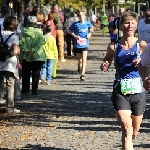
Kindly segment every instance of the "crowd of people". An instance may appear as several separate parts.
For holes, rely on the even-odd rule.
[[[39,93],[38,90],[39,81],[45,85],[50,85],[53,77],[56,77],[57,62],[59,61],[63,63],[67,61],[64,57],[64,53],[65,41],[67,46],[67,56],[69,57],[73,54],[78,57],[78,64],[77,69],[79,73],[81,73],[80,79],[81,81],[85,80],[85,71],[86,67],[87,53],[89,45],[89,38],[91,37],[93,30],[93,26],[90,21],[86,21],[86,10],[84,9],[78,10],[76,14],[72,12],[70,12],[68,17],[64,17],[64,14],[60,10],[59,5],[54,5],[53,9],[45,14],[45,15],[41,13],[40,9],[37,5],[32,7],[26,7],[24,14],[23,22],[19,23],[15,17],[9,16],[9,6],[3,5],[1,8],[1,16],[0,20],[1,30],[1,43],[5,42],[8,46],[7,51],[10,55],[6,53],[4,58],[1,54],[0,61],[0,78],[1,78],[0,82],[1,86],[0,88],[1,96],[0,103],[5,102],[6,98],[6,112],[10,113],[14,112],[19,114],[20,110],[16,109],[14,105],[15,100],[19,100],[22,95],[30,93],[30,81],[32,84],[32,95],[36,95]],[[6,83],[6,93],[4,97],[4,80]],[[21,76],[22,87],[20,92],[20,78]],[[5,58],[5,62],[1,59]]]
[[[150,10],[145,10],[145,16],[139,20],[139,16],[135,12],[127,11],[123,8],[120,8],[119,12],[109,17],[109,20],[105,13],[102,14],[100,20],[92,12],[89,22],[86,18],[86,9],[81,9],[76,12],[78,13],[70,12],[65,18],[63,13],[59,9],[58,5],[54,5],[54,8],[44,16],[40,11],[39,6],[29,7],[25,7],[24,19],[20,29],[18,29],[19,24],[16,18],[12,16],[9,16],[9,6],[4,5],[1,7],[0,30],[1,28],[0,35],[1,46],[7,52],[4,56],[0,55],[0,89],[1,101],[3,101],[4,96],[3,92],[4,88],[4,80],[6,80],[6,112],[11,113],[18,113],[21,111],[15,108],[15,100],[20,99],[19,68],[22,69],[22,87],[21,94],[28,94],[30,91],[30,79],[32,79],[32,95],[38,95],[38,84],[40,79],[43,85],[50,85],[52,78],[56,76],[57,61],[66,62],[64,55],[64,51],[65,43],[67,46],[67,57],[71,56],[72,54],[78,57],[78,71],[81,75],[79,80],[84,81],[85,79],[86,67],[89,44],[89,40],[92,35],[94,28],[101,28],[104,37],[107,27],[109,30],[111,43],[108,46],[106,55],[100,67],[101,70],[106,72],[109,68],[114,58],[116,71],[114,84],[113,85],[113,90],[111,99],[117,119],[120,124],[122,131],[122,150],[133,150],[133,144],[132,140],[134,140],[138,134],[145,109],[146,103],[146,90],[150,91],[150,63],[149,59],[150,51],[150,35],[148,31],[150,30],[149,26],[150,22]],[[135,35],[138,29],[138,39]]]

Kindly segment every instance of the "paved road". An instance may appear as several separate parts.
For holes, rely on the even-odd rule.
[[[17,102],[17,106],[23,111],[19,114],[15,115],[0,114],[0,149],[11,150],[87,150],[120,150],[121,146],[121,135],[120,128],[117,123],[112,107],[110,99],[112,88],[112,84],[114,77],[114,66],[110,68],[109,72],[105,73],[99,70],[100,63],[106,51],[106,47],[109,42],[109,37],[101,37],[97,31],[92,38],[88,58],[86,81],[82,82],[79,79],[79,75],[77,72],[77,57],[68,58],[66,63],[58,63],[58,73],[54,83],[49,86],[40,85],[39,89],[41,94],[37,97],[31,97],[31,94],[22,98],[22,100]],[[134,142],[135,146],[135,149],[150,149],[150,127],[149,129],[150,122],[149,117],[150,119],[149,101],[147,101],[147,109],[145,113],[144,118],[138,139]]]

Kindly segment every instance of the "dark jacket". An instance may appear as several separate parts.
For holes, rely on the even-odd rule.
[[[63,24],[61,20],[61,17],[60,12],[56,12],[54,13],[54,17],[53,21],[56,27],[56,30],[63,30]]]

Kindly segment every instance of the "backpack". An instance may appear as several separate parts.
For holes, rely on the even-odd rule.
[[[8,40],[14,33],[13,33],[10,35],[8,37],[5,42],[4,40],[3,42],[3,39],[1,31],[1,25],[0,27],[0,36],[1,40],[0,45],[0,61],[6,61],[6,58],[8,54],[9,56],[9,51],[11,51],[7,48],[9,48],[7,44],[6,44]]]

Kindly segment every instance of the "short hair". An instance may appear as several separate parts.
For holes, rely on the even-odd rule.
[[[43,22],[44,20],[44,15],[42,13],[38,12],[37,15],[37,22]]]
[[[131,16],[138,22],[138,14],[134,12],[124,12],[120,18],[120,24],[122,25],[126,18],[126,17]]]
[[[79,18],[79,13],[82,12],[83,12],[85,16],[87,12],[86,13],[86,9],[81,9],[77,11],[77,15]]]
[[[52,32],[50,31],[52,30],[50,25],[46,25],[45,30],[46,33]]]
[[[127,10],[123,7],[118,9],[120,10],[119,11],[123,10],[125,12]]]
[[[16,30],[18,26],[18,22],[16,18],[17,17],[10,16],[8,18],[7,16],[4,20],[3,24],[4,30],[13,31],[15,31]]]
[[[51,11],[48,15],[48,20],[55,18],[54,17],[52,12]]]
[[[39,7],[37,6],[39,5],[34,5],[33,7],[33,11],[37,11]]]
[[[1,14],[4,15],[9,15],[10,11],[10,9],[8,5],[5,4],[1,6]]]

